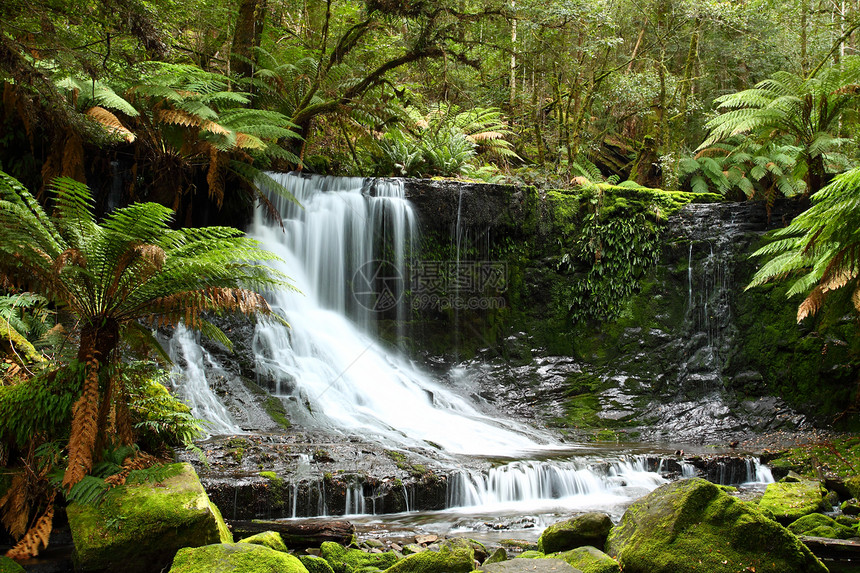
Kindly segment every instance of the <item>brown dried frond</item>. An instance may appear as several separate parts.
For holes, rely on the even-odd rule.
[[[19,539],[26,533],[29,520],[30,507],[28,495],[28,481],[27,476],[23,473],[18,473],[13,477],[9,488],[5,494],[0,500],[0,514],[2,514],[2,523],[15,539]]]
[[[6,557],[17,560],[22,560],[31,558],[37,556],[41,548],[47,548],[53,525],[54,505],[55,493],[52,493],[48,501],[48,505],[45,511],[36,522],[26,533],[15,546],[6,552]]]
[[[85,269],[87,265],[86,257],[79,249],[71,248],[64,251],[57,256],[53,263],[52,270],[55,275],[59,275],[66,266],[70,263]]]
[[[725,157],[729,155],[728,151],[719,147],[709,147],[700,151],[694,155],[694,158],[697,159],[704,157]]]
[[[504,134],[497,132],[488,131],[470,135],[467,136],[467,138],[474,143],[478,143],[486,141],[501,139],[504,137]]]
[[[125,127],[115,115],[106,109],[99,106],[95,106],[86,111],[86,115],[101,125],[110,133],[118,136],[130,143],[136,140],[136,136],[132,132]]]
[[[68,448],[69,452],[69,463],[63,478],[63,486],[67,491],[84,477],[92,467],[93,450],[95,445],[98,432],[99,392],[99,362],[92,358],[87,361],[87,372],[81,395],[72,407],[72,425]]]
[[[856,84],[845,86],[832,93],[839,95],[855,95],[860,94],[860,85]]]
[[[820,285],[815,287],[803,302],[798,306],[797,322],[801,322],[805,318],[816,314],[823,304],[825,293]]]
[[[216,147],[211,146],[209,152],[210,159],[207,174],[208,192],[209,198],[214,200],[219,210],[223,204],[224,194],[224,184],[221,167],[221,154]]]
[[[163,123],[186,126],[184,127],[200,127],[204,121],[199,117],[188,113],[182,110],[172,109],[162,109],[157,111],[156,118]]]
[[[62,175],[69,177],[82,183],[86,183],[84,163],[84,152],[83,141],[78,134],[70,130],[67,135],[63,151],[62,162]]]
[[[232,131],[215,122],[208,120],[204,120],[200,126],[202,130],[212,133],[226,136],[230,134]]]
[[[243,133],[238,133],[236,139],[235,147],[242,149],[257,149],[261,150],[266,148],[266,145],[258,139]]]
[[[224,310],[232,312],[240,312],[247,315],[259,312],[267,313],[271,311],[267,301],[261,294],[247,289],[219,287],[220,288],[211,288],[206,290],[206,299],[203,303],[204,308],[208,310]]]

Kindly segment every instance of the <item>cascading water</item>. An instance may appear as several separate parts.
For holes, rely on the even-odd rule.
[[[436,383],[395,352],[382,346],[372,335],[373,317],[392,313],[401,325],[407,311],[403,294],[408,285],[408,259],[417,236],[415,217],[400,185],[379,181],[371,190],[362,179],[327,178],[280,174],[274,177],[296,197],[303,207],[281,197],[272,199],[284,219],[284,229],[266,220],[259,210],[248,233],[284,259],[282,270],[293,278],[300,292],[282,291],[269,295],[274,307],[288,319],[290,329],[276,322],[260,323],[253,341],[258,373],[278,396],[297,396],[305,408],[293,408],[292,416],[307,425],[358,434],[369,439],[404,446],[438,447],[448,453],[512,456],[541,448],[537,433],[524,425],[496,420],[482,413],[461,396]]]

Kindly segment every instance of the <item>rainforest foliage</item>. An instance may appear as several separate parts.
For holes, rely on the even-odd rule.
[[[256,201],[277,217],[258,185],[269,169],[348,175],[447,177],[494,182],[525,183],[580,196],[576,228],[565,229],[558,271],[578,279],[560,295],[567,319],[582,323],[617,319],[619,301],[638,292],[661,247],[661,211],[608,213],[601,184],[621,190],[677,189],[735,200],[811,200],[813,206],[758,251],[766,259],[750,285],[789,279],[788,294],[799,296],[798,320],[808,319],[825,305],[856,322],[860,307],[858,217],[858,99],[860,95],[860,14],[856,3],[797,0],[481,0],[146,0],[6,0],[0,3],[0,288],[0,341],[4,354],[0,392],[0,461],[21,467],[0,501],[5,527],[21,540],[15,556],[35,555],[50,529],[56,493],[85,500],[153,461],[130,444],[156,453],[168,443],[189,443],[199,424],[164,388],[160,352],[147,327],[183,322],[226,344],[207,316],[218,311],[269,312],[259,290],[288,284],[286,277],[270,274],[263,264],[271,257],[235,230],[210,224],[242,225]]]

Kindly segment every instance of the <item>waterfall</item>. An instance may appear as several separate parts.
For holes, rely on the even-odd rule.
[[[226,408],[220,402],[210,386],[210,378],[227,375],[216,360],[203,348],[199,345],[194,334],[180,324],[169,342],[168,352],[174,366],[171,372],[171,378],[180,395],[191,406],[191,413],[194,417],[205,421],[204,430],[213,434],[226,434],[239,433],[243,430],[235,424]]]
[[[397,445],[439,448],[449,453],[512,456],[539,448],[540,435],[526,426],[500,420],[478,411],[469,401],[431,379],[395,351],[383,345],[373,335],[373,323],[377,317],[405,318],[408,309],[405,295],[409,282],[409,261],[418,233],[414,214],[400,184],[381,181],[370,187],[367,180],[281,174],[273,175],[303,206],[277,195],[272,200],[284,219],[284,228],[266,219],[261,209],[257,212],[249,234],[283,259],[281,270],[292,278],[301,292],[283,291],[267,295],[275,310],[287,318],[290,328],[273,321],[258,323],[253,346],[259,381],[278,396],[298,399],[286,402],[294,421]]]

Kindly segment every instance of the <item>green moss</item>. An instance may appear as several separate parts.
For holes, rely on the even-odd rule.
[[[803,516],[828,509],[824,497],[826,492],[819,482],[804,480],[799,482],[779,483],[769,484],[758,506],[781,523],[787,524],[795,521]]]
[[[611,519],[605,513],[591,512],[549,526],[541,535],[538,542],[538,549],[547,554],[576,548],[582,546],[594,546],[602,549],[612,526]]]
[[[335,573],[355,573],[364,568],[371,567],[379,569],[385,569],[395,564],[399,557],[393,552],[388,552],[375,554],[356,549],[347,548],[333,542],[323,542],[320,548],[322,556],[332,567]]]
[[[817,513],[804,516],[795,521],[788,526],[789,530],[798,535],[804,535],[818,537],[824,537],[834,539],[848,539],[855,536],[856,532],[850,527],[838,524],[832,517]]]
[[[277,531],[265,531],[240,540],[239,543],[247,543],[264,546],[277,551],[287,552],[287,549],[281,536]]]
[[[297,557],[259,545],[235,543],[180,549],[176,554],[170,573],[253,573],[308,573],[308,571]]]
[[[321,557],[309,555],[303,555],[298,557],[309,573],[334,573],[334,571],[327,561]]]
[[[702,571],[708,573],[731,573],[754,570],[758,573],[826,573],[826,569],[794,535],[768,517],[755,505],[741,502],[707,481],[696,478],[664,485],[636,502],[626,511],[620,523],[612,531],[607,542],[606,553],[617,558],[625,573],[675,573],[679,571]]]
[[[536,550],[528,550],[515,557],[521,559],[537,559],[544,558],[546,555],[542,551]]]
[[[474,552],[469,549],[442,547],[439,552],[425,551],[407,556],[388,569],[384,573],[466,573],[474,570]]]
[[[257,396],[262,400],[262,405],[264,410],[271,419],[285,430],[290,428],[291,424],[287,416],[287,412],[281,400],[277,397],[272,395],[264,389],[254,382],[246,378],[242,378],[243,383],[247,389]]]
[[[157,560],[181,547],[233,541],[218,510],[212,505],[192,467],[188,464],[170,464],[164,471],[164,477],[156,481],[147,481],[152,472],[131,472],[126,485],[111,489],[98,507],[73,503],[68,506],[67,512],[75,545],[75,559],[82,570],[111,568],[120,562],[128,570],[127,562],[145,564],[148,559]]]
[[[621,573],[620,565],[611,557],[594,547],[588,546],[584,546],[568,551],[549,555],[546,557],[562,559],[583,573]]]

